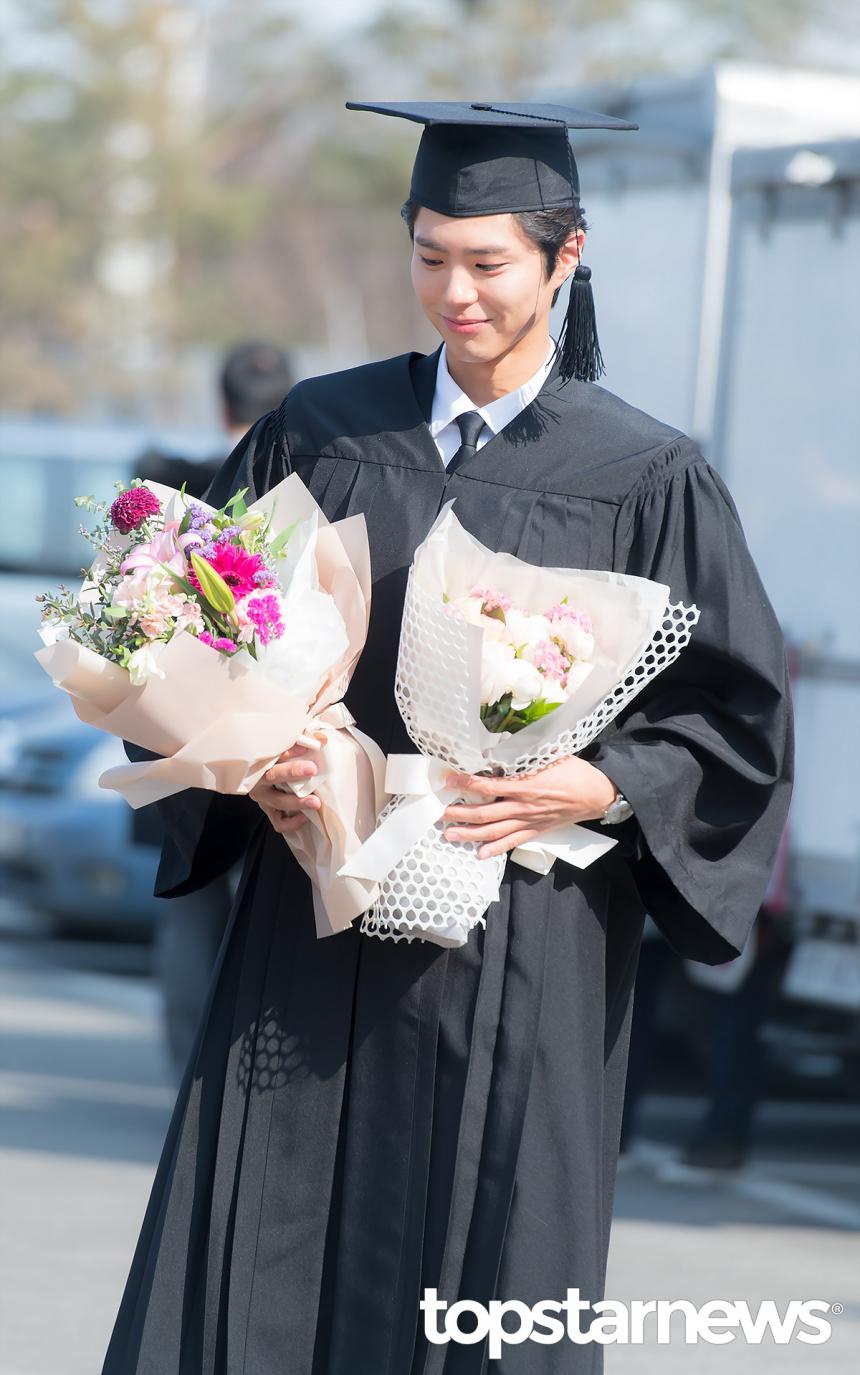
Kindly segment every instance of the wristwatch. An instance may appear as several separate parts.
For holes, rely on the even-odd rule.
[[[633,807],[622,794],[619,790],[614,800],[607,806],[601,819],[600,825],[612,825],[621,823],[633,815]]]

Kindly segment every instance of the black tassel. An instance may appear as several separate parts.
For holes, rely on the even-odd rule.
[[[595,381],[605,370],[598,339],[591,279],[591,268],[580,263],[575,270],[570,288],[568,305],[560,341],[560,373],[564,382],[572,378],[582,381]]]

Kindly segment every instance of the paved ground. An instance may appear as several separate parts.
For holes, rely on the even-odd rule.
[[[98,1375],[174,1098],[162,1043],[158,993],[147,976],[147,952],[45,940],[30,925],[7,924],[0,947],[0,1375]],[[697,1303],[715,1299],[775,1300],[781,1313],[790,1299],[821,1299],[844,1306],[825,1345],[732,1342],[729,1346],[685,1346],[676,1325],[669,1345],[609,1346],[606,1375],[707,1375],[732,1369],[743,1374],[854,1375],[860,1335],[860,1162],[857,1150],[860,1106],[771,1103],[763,1111],[754,1160],[732,1181],[694,1187],[669,1180],[676,1143],[697,1107],[695,1101],[667,1096],[647,1100],[642,1141],[619,1175],[607,1294],[612,1299],[684,1298]]]

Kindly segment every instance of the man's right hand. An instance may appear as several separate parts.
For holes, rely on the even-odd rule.
[[[321,807],[321,800],[313,793],[302,799],[292,793],[279,790],[273,784],[295,782],[309,778],[317,773],[318,769],[313,757],[314,750],[298,744],[283,752],[276,763],[272,765],[248,794],[261,807],[275,830],[281,834],[288,834],[297,830],[308,821],[308,813]],[[324,743],[324,736],[318,736],[319,743],[316,748],[321,748]]]

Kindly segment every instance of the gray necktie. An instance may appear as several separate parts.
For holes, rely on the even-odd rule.
[[[461,444],[451,460],[447,466],[448,473],[453,472],[477,452],[477,440],[484,426],[484,420],[477,411],[471,411],[457,416],[456,421],[461,437]]]

